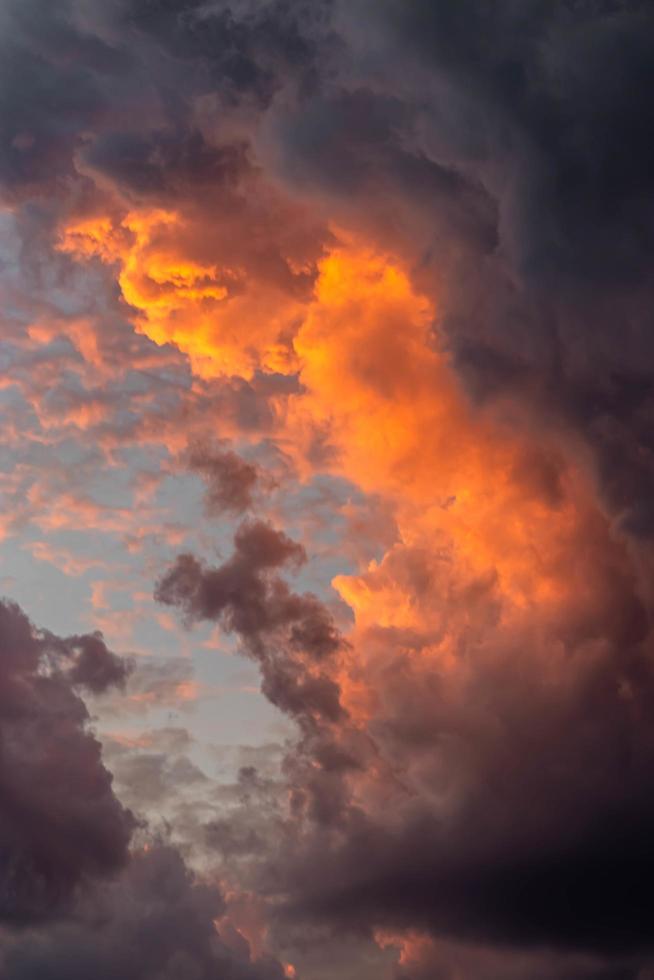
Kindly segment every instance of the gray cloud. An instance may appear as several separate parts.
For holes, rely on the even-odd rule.
[[[253,495],[259,479],[259,472],[256,466],[245,461],[230,449],[197,443],[191,447],[186,455],[186,462],[189,468],[202,476],[206,483],[205,505],[208,514],[214,515],[224,511],[238,514],[248,509],[253,504]]]
[[[87,727],[89,714],[76,689],[82,686],[97,694],[111,685],[125,682],[125,664],[108,651],[100,635],[77,636],[68,641],[37,631],[18,607],[6,602],[0,605],[0,779],[2,802],[0,809],[0,918],[16,924],[57,914],[65,907],[79,883],[89,876],[108,875],[124,866],[134,820],[112,792],[112,777],[102,763],[100,744]]]
[[[90,975],[106,980],[120,977],[125,980],[221,980],[282,980],[284,974],[281,965],[271,958],[263,957],[255,963],[250,962],[248,943],[241,939],[241,950],[230,948],[220,937],[213,922],[225,913],[225,904],[219,889],[195,878],[175,848],[155,843],[145,851],[135,853],[125,873],[113,881],[85,893],[70,917],[46,932],[33,932],[5,944],[0,969],[2,980],[80,980]]]
[[[342,714],[337,684],[318,666],[338,651],[343,641],[326,607],[311,593],[294,593],[276,571],[285,566],[297,566],[306,560],[305,549],[261,520],[241,523],[235,534],[233,556],[218,568],[207,567],[191,555],[181,555],[156,586],[155,598],[163,604],[180,607],[189,623],[204,619],[216,621],[237,634],[246,652],[260,662],[263,678],[263,689],[272,702],[291,714],[307,722],[316,716],[335,719]]]

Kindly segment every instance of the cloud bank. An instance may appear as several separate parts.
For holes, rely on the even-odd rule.
[[[129,853],[134,820],[115,795],[80,693],[125,684],[126,668],[95,633],[62,640],[34,630],[16,606],[2,606],[4,699],[1,714],[0,911],[12,938],[0,970],[8,980],[88,974],[154,979],[294,976],[282,953],[314,980],[350,975],[401,978],[646,978],[654,968],[651,928],[652,731],[653,489],[652,295],[654,134],[647,104],[654,68],[654,15],[641,0],[430,0],[167,2],[6,0],[1,12],[0,181],[18,248],[7,267],[10,388],[21,397],[7,417],[7,441],[38,446],[49,486],[17,500],[30,459],[17,472],[6,535],[34,521],[45,535],[91,523],[139,553],[148,534],[166,544],[148,566],[157,602],[189,626],[210,623],[257,666],[263,695],[295,724],[272,804],[255,813],[255,789],[238,797],[231,816],[189,817],[187,846],[210,864],[231,840],[230,887],[259,895],[274,957],[229,942],[214,924],[230,905],[171,844]],[[205,482],[205,519],[232,551],[219,557],[149,499],[179,466]],[[155,447],[160,468],[139,474],[137,527],[127,504],[101,508],[88,491],[98,469]],[[50,458],[72,437],[87,455],[72,489]],[[62,551],[42,542],[31,550],[59,562]],[[319,965],[305,935],[321,937]],[[78,904],[82,887],[92,887],[91,907]]]

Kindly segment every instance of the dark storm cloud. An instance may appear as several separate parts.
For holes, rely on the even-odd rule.
[[[158,205],[173,210],[183,202],[185,216],[193,225],[193,248],[214,264],[240,270],[233,288],[242,290],[245,280],[270,281],[292,295],[306,295],[325,234],[309,213],[293,212],[281,223],[288,201],[275,198],[253,151],[253,131],[276,90],[305,85],[304,75],[313,71],[315,44],[304,27],[320,19],[319,7],[282,3],[263,5],[142,4],[65,2],[55,8],[38,0],[22,3],[10,0],[2,12],[3,81],[0,102],[0,194],[22,208],[16,219],[26,238],[36,215],[40,240],[51,242],[68,219],[107,212],[116,217],[126,207]],[[222,217],[221,223],[206,220],[210,209]],[[219,101],[201,108],[205,96]]]
[[[125,865],[133,818],[121,805],[112,790],[112,777],[102,763],[100,742],[87,730],[88,712],[76,689],[79,685],[97,693],[125,680],[126,666],[107,649],[99,635],[78,636],[66,641],[37,631],[16,605],[1,603],[0,616],[0,919],[19,925],[30,920],[57,914],[65,907],[77,885],[87,877],[112,873]]]
[[[262,107],[268,105],[277,90],[287,82],[289,76],[297,76],[302,84],[309,85],[315,69],[316,46],[306,28],[331,6],[323,0],[311,3],[276,0],[265,4],[235,3],[207,4],[193,0],[179,3],[159,2],[143,4],[136,1],[119,5],[119,17],[149,38],[153,38],[177,59],[192,65],[198,83],[218,93],[226,103],[251,98]]]
[[[213,922],[225,913],[225,902],[217,887],[197,881],[175,848],[155,843],[146,850],[135,853],[126,872],[113,881],[86,892],[71,917],[46,932],[32,932],[6,943],[0,963],[0,977],[4,980],[84,980],[91,976],[104,980],[199,980],[282,980],[284,972],[280,964],[265,956],[251,964],[247,942],[241,937],[241,949],[233,950],[222,941]]]
[[[440,331],[471,394],[481,402],[509,396],[543,425],[560,424],[582,437],[590,448],[606,505],[622,526],[637,536],[649,536],[654,525],[652,447],[654,349],[651,343],[654,245],[653,124],[645,104],[651,87],[654,14],[644,3],[527,2],[522,4],[416,0],[360,3],[339,5],[339,26],[348,45],[333,57],[336,65],[311,97],[271,114],[265,150],[290,183],[345,220],[356,220],[379,240],[414,258],[416,279],[437,297]]]
[[[366,679],[382,709],[367,726],[375,749],[368,761],[392,760],[384,783],[395,804],[365,813],[350,791],[339,796],[333,770],[311,750],[312,766],[295,774],[298,789],[315,802],[312,829],[270,865],[268,887],[283,881],[292,920],[306,915],[337,922],[342,929],[421,930],[434,937],[498,948],[584,952],[598,961],[595,975],[639,976],[638,970],[653,962],[650,830],[654,824],[654,800],[650,776],[654,762],[654,728],[648,706],[654,696],[651,626],[625,550],[597,526],[592,530],[589,563],[595,570],[587,597],[570,595],[567,612],[557,623],[540,622],[536,610],[522,629],[484,628],[476,641],[469,634],[472,623],[496,618],[494,585],[465,607],[464,637],[452,636],[462,659],[452,675],[424,651],[424,663],[407,652],[407,639],[378,627],[374,635],[381,667]],[[515,975],[585,976],[546,960]],[[470,961],[470,977],[513,975],[497,965],[494,972],[483,959]],[[447,589],[447,581],[425,580],[422,587],[428,594]],[[360,751],[354,787],[367,767]],[[368,663],[374,663],[374,646],[367,651]]]
[[[651,376],[654,352],[650,341],[654,247],[653,171],[654,131],[642,97],[651,88],[654,21],[651,9],[642,3],[556,4],[497,5],[408,3],[403,10],[393,4],[393,23],[422,62],[444,76],[485,124],[481,161],[462,154],[462,129],[447,148],[470,174],[498,195],[496,167],[503,185],[500,229],[501,263],[492,276],[519,283],[518,296],[497,292],[481,315],[488,326],[479,330],[479,315],[469,308],[449,322],[448,329],[461,370],[479,390],[501,391],[508,385],[540,403],[547,415],[560,414],[588,440],[596,455],[596,469],[609,508],[633,534],[652,533],[651,425],[654,407]]]
[[[395,980],[456,980],[463,977],[478,980],[562,980],[646,980],[649,975],[630,965],[607,965],[592,957],[576,956],[567,957],[548,952],[533,953],[517,950],[493,950],[486,947],[459,946],[444,941],[416,949],[416,955],[396,968]]]
[[[4,980],[81,980],[86,977],[165,980],[283,980],[283,966],[265,954],[254,962],[243,936],[236,945],[226,924],[227,941],[223,942],[214,924],[227,910],[218,887],[198,881],[175,849],[155,842],[131,853],[127,850],[136,822],[112,792],[112,777],[102,763],[100,742],[87,730],[89,714],[77,691],[81,687],[96,695],[125,682],[128,668],[107,649],[99,633],[63,639],[35,629],[17,605],[0,603],[0,927],[2,934],[0,977]],[[205,778],[183,755],[173,759],[151,752],[130,758],[133,765],[123,776],[137,782],[141,801],[157,801],[167,794],[166,780],[177,786]],[[162,743],[177,747],[187,744],[183,732],[163,732]]]
[[[254,163],[247,150],[251,135],[247,128],[216,143],[191,123],[196,98],[211,93],[229,110],[251,101],[256,112],[264,111],[276,91],[294,82],[307,86],[306,76],[315,74],[316,46],[309,32],[325,5],[278,2],[265,4],[174,2],[112,2],[102,6],[66,0],[55,7],[40,0],[8,0],[3,10],[3,95],[0,104],[0,179],[8,190],[22,188],[23,195],[58,192],[63,198],[72,191],[71,180],[89,169],[135,195],[162,199],[190,193],[191,184],[215,192],[221,187],[234,187],[243,173],[252,172]]]
[[[430,208],[430,217],[460,240],[456,227],[431,186],[403,180],[403,167],[446,172],[450,196],[462,200],[462,207],[472,215],[474,195],[485,194],[494,206],[501,253],[523,280],[565,285],[638,283],[648,269],[653,246],[651,201],[652,125],[643,113],[641,96],[650,85],[653,15],[645,3],[526,2],[521,4],[415,0],[359,1],[344,16],[352,44],[365,47],[372,35],[382,46],[363,71],[345,59],[340,88],[326,88],[319,102],[306,101],[303,122],[310,124],[312,110],[327,114],[323,130],[315,116],[317,139],[325,132],[328,154],[340,146],[350,157],[339,170],[328,155],[323,170],[315,153],[316,174],[336,185],[364,172],[394,181],[398,194],[419,196]],[[386,58],[386,75],[374,73]],[[324,103],[324,94],[344,101]],[[314,150],[309,141],[301,149]]]
[[[424,65],[446,75],[455,89],[465,86],[477,105],[477,113],[488,112],[491,120],[484,137],[498,136],[502,121],[508,126],[506,146],[497,141],[493,152],[510,167],[517,207],[513,211],[521,268],[538,279],[550,274],[601,282],[638,281],[648,265],[653,243],[651,221],[652,128],[643,116],[641,96],[652,82],[651,46],[654,24],[651,11],[642,2],[486,4],[475,2],[430,4],[417,0],[404,4],[391,2],[379,6],[388,13],[390,24]],[[459,129],[459,148],[464,131]]]
[[[279,568],[297,566],[306,560],[305,549],[263,521],[243,522],[235,534],[233,556],[217,568],[208,567],[189,554],[181,555],[157,585],[155,596],[159,602],[180,607],[189,623],[204,619],[217,621],[226,629],[237,634],[246,652],[260,662],[263,674],[263,690],[275,704],[299,718],[316,715],[334,719],[341,714],[338,687],[328,675],[320,670],[320,663],[332,657],[341,645],[341,638],[330,614],[323,604],[311,593],[296,594],[277,573]]]
[[[0,46],[0,181],[12,197],[64,190],[61,180],[74,175],[73,153],[81,144],[82,134],[99,123],[110,104],[103,91],[103,80],[117,77],[128,65],[127,57],[95,35],[78,29],[71,19],[72,4],[65,2],[55,5],[27,0],[23,3],[7,2],[0,15],[2,39]]]
[[[193,196],[201,185],[208,192],[215,193],[218,188],[234,188],[242,174],[251,170],[245,144],[211,147],[197,130],[188,130],[177,123],[166,129],[155,129],[149,132],[137,131],[122,131],[100,134],[82,156],[85,167],[98,174],[111,177],[120,188],[146,199],[169,202],[179,195]]]

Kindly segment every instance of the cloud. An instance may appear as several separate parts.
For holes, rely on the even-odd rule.
[[[334,587],[355,618],[346,639],[318,594],[293,591],[283,576],[307,560],[302,547],[261,518],[238,526],[232,555],[215,567],[186,552],[159,579],[155,597],[193,622],[208,620],[231,633],[261,669],[263,692],[301,726],[283,766],[290,810],[265,829],[216,817],[206,830],[217,851],[259,858],[258,886],[276,899],[272,916],[281,934],[300,925],[399,938],[399,976],[639,976],[652,960],[647,888],[654,803],[651,793],[653,432],[652,351],[652,121],[642,103],[653,79],[654,18],[640,0],[485,2],[480,0],[229,3],[28,2],[4,5],[0,175],[22,247],[20,290],[12,280],[13,374],[26,406],[8,414],[7,439],[56,449],[70,434],[106,454],[156,444],[176,456],[189,444],[188,465],[206,481],[208,509],[226,518],[263,506],[261,473],[222,440],[268,440],[302,490],[315,476],[341,479],[363,500],[344,545],[336,527],[329,543]],[[124,681],[123,669],[97,636],[57,642],[41,634],[34,650],[56,649],[57,668],[32,669],[21,697],[53,723],[58,697],[75,713],[73,748],[87,746],[120,826],[76,689]],[[55,496],[43,478],[27,500],[40,527],[121,534],[136,552],[147,534],[181,538],[180,526],[158,510],[96,504],[95,489],[68,485]],[[127,696],[160,706],[192,699],[196,691],[179,662],[158,661],[133,675]],[[213,976],[203,911],[196,953],[184,939],[151,953],[150,973]],[[162,753],[148,752],[133,763],[150,799],[162,798],[175,774]],[[37,950],[16,947],[10,967],[19,977],[47,969]],[[67,896],[94,863],[73,853],[60,861],[71,868]],[[42,776],[31,727],[15,741]],[[80,957],[97,955],[114,926],[85,948],[72,926]],[[118,951],[126,923],[112,912]],[[180,895],[197,894],[184,872]],[[178,859],[156,852],[169,871]],[[39,317],[24,316],[34,295]],[[37,838],[51,839],[39,816]],[[34,555],[56,555],[46,541]],[[11,817],[17,841],[27,830]]]
[[[156,586],[155,598],[163,604],[180,607],[189,623],[204,619],[219,621],[226,630],[237,634],[246,652],[260,663],[263,675],[263,689],[273,703],[308,723],[316,716],[336,720],[342,712],[337,684],[321,668],[321,664],[334,657],[343,643],[327,608],[311,593],[299,594],[292,591],[275,570],[287,566],[296,567],[307,559],[303,548],[265,522],[252,520],[241,523],[234,536],[234,554],[222,565],[215,568],[205,566],[192,555],[181,555]]]
[[[2,806],[0,813],[0,918],[15,925],[56,915],[67,905],[79,883],[90,877],[113,874],[126,864],[134,819],[114,795],[111,776],[102,763],[100,744],[88,729],[89,715],[77,689],[100,693],[111,686],[123,684],[127,673],[126,664],[107,649],[100,635],[77,636],[64,640],[36,630],[17,606],[6,602],[0,605],[0,719]]]
[[[190,469],[200,474],[206,482],[205,508],[210,516],[225,511],[238,514],[249,508],[253,501],[253,494],[259,478],[259,472],[256,466],[245,461],[230,449],[196,444],[189,449],[186,459]]]
[[[5,980],[86,977],[90,971],[99,976],[175,980],[185,976],[206,980],[282,980],[284,967],[258,947],[255,952],[230,922],[220,889],[195,877],[177,850],[156,841],[128,850],[136,822],[113,793],[112,777],[101,761],[101,745],[88,729],[89,715],[78,691],[85,690],[96,695],[126,682],[127,665],[107,649],[100,634],[62,638],[35,629],[16,604],[0,603],[0,783],[3,792],[0,813],[0,920],[3,930],[0,976]],[[206,778],[184,755],[169,764],[165,755],[145,752],[128,759],[127,779],[138,780],[141,801],[155,802],[168,793],[167,780],[178,786]],[[162,732],[163,741],[180,748],[189,740],[184,731]]]
[[[652,691],[651,634],[625,548],[606,536],[586,558],[596,577],[588,582],[592,604],[567,591],[556,617],[535,605],[512,607],[496,581],[457,581],[460,569],[444,556],[437,560],[405,547],[363,577],[361,592],[373,606],[350,639],[355,654],[341,678],[342,698],[359,736],[343,725],[333,740],[350,763],[338,766],[336,751],[306,745],[291,778],[300,803],[292,845],[271,862],[267,884],[286,896],[289,917],[334,922],[344,931],[377,927],[400,931],[418,927],[436,939],[509,948],[548,948],[641,963],[652,960],[647,885],[649,871],[648,840],[654,805],[646,774],[654,745],[647,707]],[[383,590],[392,581],[394,590],[389,598]]]
[[[37,976],[46,980],[80,980],[92,973],[103,980],[120,976],[128,980],[140,980],[145,976],[158,980],[178,980],[185,977],[210,980],[283,980],[283,966],[264,954],[255,962],[251,961],[248,943],[241,937],[240,949],[235,952],[222,939],[214,923],[225,913],[225,902],[218,888],[195,877],[174,847],[155,843],[134,854],[124,874],[84,895],[72,916],[45,932],[35,931],[9,942],[4,950],[0,969],[3,980],[30,980]]]
[[[108,650],[101,634],[97,632],[91,634],[70,637],[66,642],[73,652],[75,659],[73,668],[68,672],[72,685],[81,685],[94,694],[101,694],[111,686],[124,688],[130,669],[123,658],[117,656]]]
[[[648,273],[652,251],[650,131],[640,112],[638,92],[648,85],[653,28],[651,13],[640,1],[602,4],[528,3],[518,12],[513,4],[397,2],[339,5],[343,45],[322,87],[269,115],[265,158],[335,220],[411,259],[417,280],[438,303],[439,331],[469,392],[480,402],[504,400],[537,417],[539,426],[564,425],[588,445],[606,506],[636,537],[648,535],[651,481],[648,421],[651,417],[650,346],[645,339],[652,291]]]
[[[186,702],[192,703],[199,695],[199,686],[193,678],[192,663],[185,657],[166,658],[141,657],[137,661],[131,674],[125,696],[114,699],[110,706],[117,714],[122,711],[147,710],[152,707],[178,707]]]

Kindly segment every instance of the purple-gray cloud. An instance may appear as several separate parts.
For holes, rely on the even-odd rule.
[[[99,693],[112,685],[125,682],[126,665],[108,650],[99,635],[77,636],[65,641],[37,631],[17,606],[6,602],[0,605],[0,778],[2,805],[0,809],[0,917],[6,922],[18,924],[55,915],[65,908],[78,885],[88,877],[108,875],[125,866],[134,820],[113,793],[112,778],[102,762],[100,743],[88,729],[89,715],[77,688]]]

